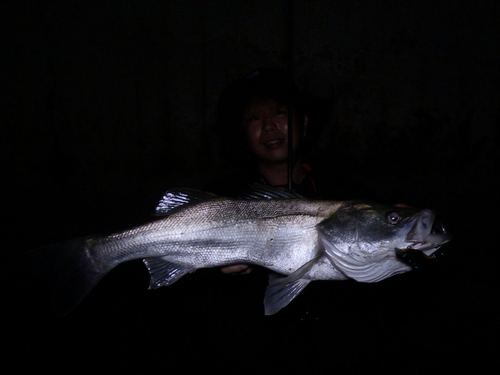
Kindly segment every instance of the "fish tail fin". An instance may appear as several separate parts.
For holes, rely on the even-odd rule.
[[[81,238],[47,246],[30,251],[27,255],[31,270],[34,271],[34,275],[36,282],[49,289],[51,296],[51,308],[56,315],[63,316],[72,311],[104,276],[111,269],[98,269],[95,265],[90,250],[95,239],[88,238]]]

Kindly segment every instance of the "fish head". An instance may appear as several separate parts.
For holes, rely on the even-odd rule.
[[[363,282],[376,282],[399,273],[407,272],[412,269],[411,263],[405,261],[405,256],[415,259],[415,253],[422,254],[422,257],[428,257],[451,239],[443,225],[435,220],[435,212],[428,209],[420,210],[413,208],[388,206],[365,202],[347,202],[344,206],[340,208],[329,218],[318,224],[320,238],[327,256],[333,264],[337,268],[348,277]]]

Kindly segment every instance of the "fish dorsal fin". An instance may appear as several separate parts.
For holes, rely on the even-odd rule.
[[[186,274],[194,272],[196,268],[191,266],[175,264],[170,262],[164,256],[159,258],[147,258],[143,260],[150,274],[150,282],[149,289],[155,289],[172,284]]]
[[[172,210],[181,206],[192,203],[198,203],[207,200],[216,198],[217,196],[214,194],[197,190],[195,189],[184,188],[180,189],[173,189],[166,191],[155,210],[154,215],[157,216],[163,216],[172,213]]]
[[[238,195],[239,199],[251,200],[274,199],[300,199],[305,197],[295,192],[288,190],[279,189],[275,187],[261,184],[253,183],[255,184],[248,184],[242,193]]]
[[[319,255],[306,263],[290,275],[285,276],[274,273],[269,274],[269,284],[266,290],[264,302],[265,308],[265,315],[271,315],[276,313],[287,305],[309,284],[310,280],[302,278],[307,272],[309,272],[320,257]]]

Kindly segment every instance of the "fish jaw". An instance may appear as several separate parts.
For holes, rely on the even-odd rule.
[[[435,213],[430,210],[422,210],[414,219],[411,228],[406,235],[405,238],[406,249],[418,250],[422,252],[427,256],[431,255],[442,246],[450,241],[451,237],[442,224],[435,220]]]

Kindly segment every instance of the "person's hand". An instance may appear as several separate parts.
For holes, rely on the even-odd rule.
[[[245,264],[233,264],[235,265],[224,266],[226,267],[221,267],[221,271],[226,274],[234,274],[232,275],[241,274],[247,274],[251,272],[253,268],[249,265]]]

